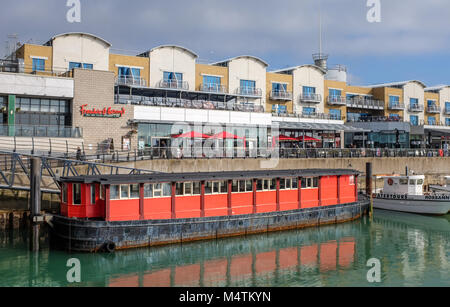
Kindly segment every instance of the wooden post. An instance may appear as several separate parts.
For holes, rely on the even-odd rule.
[[[139,203],[139,208],[140,220],[144,220],[145,219],[144,214],[144,185],[145,184],[141,183],[139,185],[139,196],[140,194]]]
[[[174,219],[176,218],[176,184],[177,183],[173,182],[171,184],[171,218]]]
[[[228,195],[227,200],[228,216],[232,216],[232,180],[228,180],[227,185],[228,183]]]
[[[111,220],[110,205],[110,185],[105,185],[105,221],[109,222]]]
[[[301,209],[302,208],[301,203],[302,191],[301,182],[302,184],[302,179],[300,176],[298,179],[298,209]]]
[[[253,198],[253,214],[256,214],[257,212],[256,199],[257,187],[257,183],[256,179],[253,179],[252,182]]]
[[[319,202],[318,206],[321,207],[322,205],[322,185],[321,181],[322,177],[318,177],[318,202]]]
[[[34,252],[38,252],[40,248],[39,239],[41,215],[41,192],[40,188],[41,174],[41,159],[32,157],[31,161],[30,180],[30,204],[32,224],[31,232],[30,237],[30,250]]]
[[[337,204],[341,204],[341,176],[339,176],[341,175],[337,176]]]
[[[205,181],[202,181],[201,184],[201,190],[200,203],[201,217],[205,217]]]
[[[276,210],[278,213],[281,209],[280,202],[280,178],[277,178],[276,181]]]

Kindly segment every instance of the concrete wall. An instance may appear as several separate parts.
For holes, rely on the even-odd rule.
[[[109,53],[110,45],[100,39],[90,35],[84,34],[68,34],[55,37],[52,43],[53,47],[53,70],[58,71],[69,70],[69,62],[75,62],[93,64],[93,69],[107,71],[109,70]]]

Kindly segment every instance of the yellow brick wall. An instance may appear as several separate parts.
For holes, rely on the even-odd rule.
[[[109,70],[115,73],[116,78],[118,75],[118,68],[116,65],[132,66],[137,67],[142,67],[141,74],[142,79],[146,80],[147,86],[149,85],[150,77],[150,59],[145,57],[129,56],[125,55],[113,54],[109,54]]]
[[[436,123],[440,123],[441,117],[440,119],[440,114],[438,114],[428,113],[427,110],[428,105],[427,101],[430,100],[434,100],[436,101],[436,105],[441,109],[442,109],[442,105],[439,98],[439,94],[437,93],[429,92],[425,92],[425,94],[424,99],[425,97],[424,105],[425,111],[424,109],[425,115],[425,122],[427,125],[428,121],[428,117],[435,117],[436,119]]]
[[[333,106],[328,104],[329,90],[332,89],[341,89],[342,91],[341,95],[342,97],[346,97],[346,92],[347,86],[345,82],[330,80],[325,80],[324,93],[324,109],[326,114],[330,114],[330,110],[333,109],[340,110],[341,112],[341,117],[344,119],[346,116],[347,111],[347,107],[345,106]]]
[[[292,75],[273,73],[266,73],[266,112],[271,113],[272,111],[272,106],[277,104],[280,105],[286,105],[288,113],[293,113],[293,101],[275,100],[270,100],[270,96],[272,89],[272,83],[287,83],[287,91],[292,94],[293,90],[293,77]]]
[[[202,64],[196,64],[195,88],[196,91],[199,91],[203,82],[203,75],[220,76],[221,76],[221,85],[226,87],[226,92],[229,93],[229,79],[228,68],[226,67]]]
[[[33,65],[33,60],[30,56],[44,57],[49,58],[45,62],[45,71],[37,74],[51,74],[52,70],[52,64],[53,66],[52,59],[53,51],[52,47],[48,46],[35,45],[29,44],[24,44],[16,53],[16,57],[24,60],[25,73],[31,73]],[[55,68],[59,72],[63,72],[63,68],[59,69]]]

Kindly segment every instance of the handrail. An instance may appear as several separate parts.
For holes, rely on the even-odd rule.
[[[340,96],[328,96],[327,100],[330,105],[346,105],[346,97]]]
[[[30,137],[49,137],[72,138],[83,138],[83,128],[79,127],[53,126],[55,125],[17,125],[0,124],[0,136],[7,136]]]
[[[319,94],[307,93],[303,93],[301,94],[300,95],[300,102],[315,103],[320,103],[322,100],[322,96]]]
[[[431,105],[433,106],[427,106],[427,113],[439,113],[441,112],[441,108],[440,107],[436,105]]]
[[[369,99],[354,98],[352,99],[347,99],[347,106],[350,107],[356,108],[371,109],[384,109],[385,103],[384,105],[384,101]]]
[[[257,97],[261,97],[262,95],[262,91],[260,88],[246,87],[240,87],[236,89],[235,93],[238,95],[253,96]]]
[[[146,87],[147,86],[147,82],[146,80],[139,77],[129,76],[118,76],[116,79],[116,84],[119,85],[129,85]]]
[[[279,99],[288,100],[292,100],[293,95],[292,92],[282,91],[276,90],[272,90],[270,93],[270,98],[273,99]]]
[[[411,112],[420,112],[424,111],[424,107],[423,105],[415,104],[411,104],[408,106],[408,110]]]
[[[404,110],[405,108],[405,104],[401,103],[394,103],[390,102],[388,108],[391,110]]]
[[[159,80],[158,87],[161,88],[178,89],[185,90],[189,90],[189,84],[187,81],[169,80],[161,80],[160,82]]]
[[[211,83],[209,84],[201,84],[200,86],[200,90],[204,92],[217,93],[225,93],[227,92],[227,88],[224,86],[219,84]]]

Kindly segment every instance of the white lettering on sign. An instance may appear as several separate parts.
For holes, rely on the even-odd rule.
[[[71,8],[67,11],[66,18],[69,23],[73,23],[75,22],[80,23],[81,21],[81,5],[80,0],[67,0],[66,6]]]

